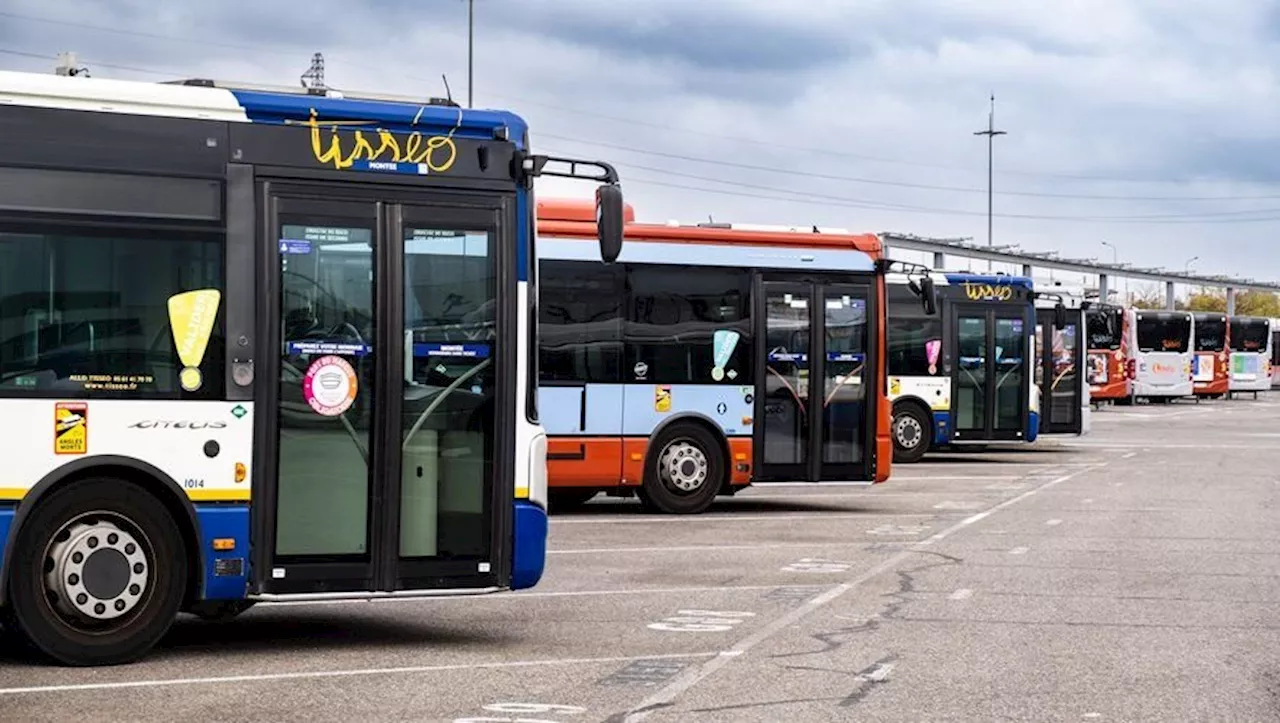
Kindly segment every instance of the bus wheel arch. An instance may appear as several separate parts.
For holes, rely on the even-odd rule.
[[[919,461],[933,445],[932,412],[923,401],[913,398],[904,398],[894,402],[892,409],[891,436],[894,450],[893,461],[901,463],[913,463]],[[919,435],[919,441],[914,445],[907,445],[902,440],[901,425],[909,425],[912,431]]]
[[[186,561],[190,551],[183,537],[182,522],[148,484],[107,472],[111,467],[87,466],[84,470],[67,475],[48,487],[24,513],[24,521],[13,538],[6,577],[11,581],[5,613],[6,622],[27,649],[61,664],[75,666],[112,665],[133,662],[147,653],[170,628],[185,599],[192,578]]]
[[[653,431],[645,457],[642,485],[638,493],[646,509],[669,514],[695,514],[704,511],[722,491],[731,477],[729,466],[730,454],[727,436],[711,421],[695,413],[669,419]],[[677,487],[689,484],[701,476],[704,480],[692,490],[676,491],[668,481],[672,476]],[[664,464],[669,465],[672,473],[664,476],[659,467]]]
[[[10,593],[8,584],[16,542],[31,515],[53,492],[84,479],[108,478],[134,484],[151,494],[168,512],[179,532],[186,570],[182,608],[186,607],[199,600],[203,589],[203,561],[199,544],[199,527],[194,508],[175,480],[155,467],[139,460],[111,455],[102,455],[75,461],[52,471],[31,488],[19,504],[8,535],[5,558],[0,561],[0,608],[9,601]]]

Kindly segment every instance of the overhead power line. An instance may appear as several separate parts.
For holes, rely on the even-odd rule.
[[[297,49],[232,43],[204,38],[178,36],[5,11],[0,11],[0,18],[55,25],[191,45],[199,45],[251,52],[296,56]],[[547,108],[566,114],[595,118],[673,132],[714,138],[724,141],[759,143],[760,139],[731,136],[717,131],[708,131],[659,123],[631,116],[621,116],[568,107],[561,104],[503,94],[501,98],[523,104]],[[980,168],[883,157],[827,148],[816,148],[770,142],[773,149],[920,168],[979,173]],[[1163,184],[1184,185],[1192,181],[1186,179],[1164,178],[1144,178],[1064,173],[1015,169],[1001,169],[998,175],[1071,181],[1139,184]],[[1036,194],[1021,191],[1019,195],[1038,195],[1048,198],[1084,198],[1098,200],[1209,201],[1274,199],[1280,196],[1223,197],[1152,197],[1066,194]],[[386,67],[347,62],[350,66],[382,74],[387,72]],[[103,67],[151,74],[155,72],[128,66],[95,63]],[[399,73],[403,79],[435,84],[436,80]],[[936,190],[952,190],[964,192],[984,192],[975,188],[940,187]]]

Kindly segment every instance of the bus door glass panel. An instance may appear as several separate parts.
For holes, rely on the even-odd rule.
[[[957,338],[956,342],[955,393],[953,399],[954,428],[958,431],[985,431],[987,427],[987,397],[989,370],[987,355],[989,338],[988,314],[980,311],[975,313],[962,312],[957,315],[956,332]]]
[[[865,289],[833,286],[823,289],[824,332],[823,336],[825,363],[823,370],[824,382],[822,406],[822,457],[823,479],[844,476],[827,467],[859,465],[865,460],[866,429],[868,408],[867,385],[868,374],[867,363],[868,334],[867,313],[867,293]]]
[[[1079,361],[1081,354],[1078,314],[1069,313],[1067,323],[1060,329],[1053,325],[1053,310],[1038,310],[1039,322],[1037,326],[1042,341],[1043,359],[1036,369],[1037,384],[1041,390],[1041,408],[1046,416],[1046,423],[1051,431],[1075,431],[1080,415],[1080,401],[1077,387],[1080,383],[1079,372]]]
[[[1023,410],[1026,386],[1027,361],[1025,352],[1026,346],[1026,332],[1023,319],[996,316],[994,327],[994,354],[993,358],[994,384],[994,430],[999,431],[1021,431],[1023,426]]]
[[[278,429],[279,438],[275,554],[282,556],[368,556],[370,543],[369,526],[370,461],[375,355],[374,275],[375,211],[373,204],[340,204],[367,208],[367,215],[281,214],[277,228],[280,281],[280,361]]]
[[[487,556],[492,532],[491,504],[496,422],[497,283],[493,236],[488,231],[441,228],[430,223],[428,212],[406,207],[401,232],[403,247],[404,372],[400,426],[401,462],[399,554],[401,558],[474,558]]]
[[[783,465],[795,467],[802,474],[809,461],[810,362],[811,294],[808,286],[789,286],[777,284],[765,284],[765,350],[763,442],[763,464],[771,466]]]

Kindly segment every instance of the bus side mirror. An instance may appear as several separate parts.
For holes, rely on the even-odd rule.
[[[601,257],[605,263],[613,263],[621,253],[624,234],[624,208],[622,191],[616,184],[607,184],[596,187],[596,221]]]
[[[1056,329],[1063,329],[1068,325],[1067,312],[1064,304],[1060,302],[1054,306],[1054,324]]]
[[[937,299],[933,278],[926,276],[921,279],[920,284],[922,303],[925,314],[931,316],[937,314]]]

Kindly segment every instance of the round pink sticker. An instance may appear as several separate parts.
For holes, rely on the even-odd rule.
[[[359,387],[354,368],[344,359],[338,356],[328,355],[315,360],[308,368],[303,381],[303,394],[307,402],[316,413],[325,416],[338,416],[348,410],[354,402]]]

